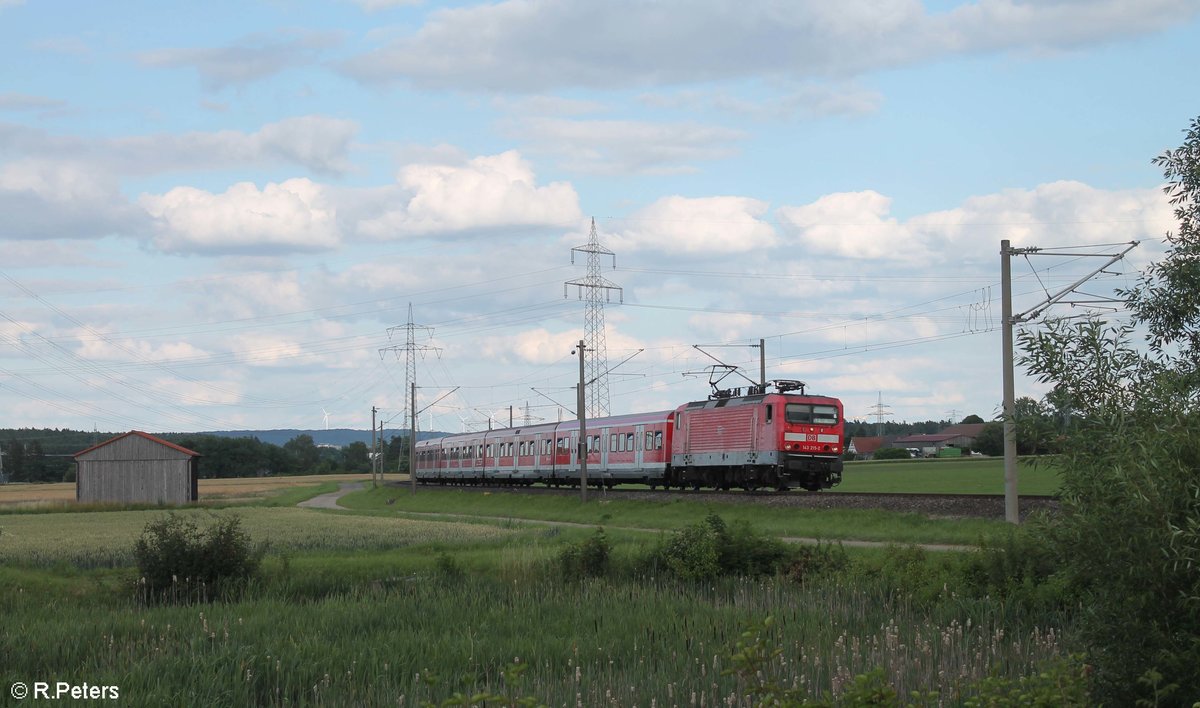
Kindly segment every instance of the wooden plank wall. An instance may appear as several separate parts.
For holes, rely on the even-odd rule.
[[[136,435],[131,435],[77,457],[77,499],[82,502],[117,503],[183,504],[193,500],[194,488],[195,459],[187,454]]]
[[[192,486],[189,461],[139,460],[111,461],[81,461],[77,470],[78,500],[85,502],[119,503],[184,504],[191,501]]]

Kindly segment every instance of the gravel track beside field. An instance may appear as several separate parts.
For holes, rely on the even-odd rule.
[[[596,528],[598,524],[546,520],[436,512],[405,512],[398,513],[406,517],[410,517],[462,521],[484,521],[502,523],[534,524],[543,526],[581,528]],[[363,488],[363,483],[343,483],[337,491],[317,496],[312,499],[298,503],[300,507],[323,509],[343,509],[337,503],[338,499],[348,493]],[[876,548],[897,545],[893,543],[845,539],[820,539],[808,537],[781,537],[784,542],[812,545],[820,543],[838,543],[850,547]],[[964,551],[973,550],[972,546],[948,544],[904,544],[918,547],[930,551]],[[627,531],[660,534],[666,530],[611,525],[606,528]],[[645,492],[655,498],[661,498],[665,492]],[[788,495],[779,495],[780,501]],[[743,496],[740,501],[747,501]]]
[[[308,500],[298,503],[298,506],[307,508],[328,509],[343,509],[337,502],[344,495],[350,492],[359,490],[363,488],[364,483],[360,482],[353,483],[341,483],[337,491],[319,495]]]

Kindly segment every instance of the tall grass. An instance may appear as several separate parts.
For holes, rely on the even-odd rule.
[[[468,576],[449,582],[434,574],[421,574],[386,585],[359,586],[341,594],[299,605],[267,587],[259,598],[229,604],[183,607],[125,608],[105,614],[92,613],[85,603],[61,603],[51,612],[31,596],[8,601],[8,623],[0,639],[0,682],[64,676],[121,686],[122,697],[141,704],[413,704],[447,697],[452,691],[503,690],[501,669],[515,661],[529,666],[520,692],[556,705],[750,705],[735,676],[723,675],[734,644],[748,621],[774,615],[782,651],[769,668],[791,686],[807,688],[812,696],[838,695],[854,675],[880,666],[899,691],[937,689],[946,703],[957,703],[965,685],[988,674],[1020,675],[1063,651],[1058,630],[1014,624],[994,603],[949,606],[931,614],[864,584],[818,584],[803,587],[773,579],[724,581],[700,586],[661,581],[552,583],[536,578],[506,580]]]

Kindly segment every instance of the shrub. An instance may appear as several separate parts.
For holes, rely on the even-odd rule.
[[[819,577],[827,576],[845,570],[849,565],[849,558],[844,549],[840,544],[818,542],[817,544],[800,546],[793,551],[786,569],[786,575],[789,580],[798,583],[803,583]]]
[[[592,536],[577,543],[570,544],[561,551],[558,560],[564,577],[568,579],[576,579],[592,577],[602,577],[608,574],[611,546],[603,529],[599,527]]]
[[[210,526],[203,530],[190,518],[172,513],[148,523],[134,547],[134,555],[139,569],[144,599],[169,600],[212,599],[256,575],[266,550],[266,544],[255,544],[241,525],[240,518],[234,515],[216,516]]]
[[[650,568],[662,568],[672,575],[687,580],[707,579],[722,576],[768,575],[782,570],[793,557],[795,551],[780,540],[757,533],[746,522],[738,522],[730,529],[721,517],[710,513],[703,521],[680,529],[656,547],[644,564]]]
[[[906,448],[879,448],[874,455],[874,460],[894,460],[911,459],[911,455]]]

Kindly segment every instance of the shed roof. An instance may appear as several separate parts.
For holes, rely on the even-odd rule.
[[[950,435],[974,438],[978,436],[987,424],[985,423],[963,423],[949,426],[940,432],[944,435]]]
[[[81,451],[75,453],[73,457],[77,458],[88,453],[116,442],[130,436],[137,436],[193,457],[201,457],[200,453],[194,451],[175,444],[153,435],[140,431],[134,430],[127,433],[117,436]]]
[[[885,440],[883,437],[873,436],[854,436],[851,441],[857,454],[872,454],[884,444]]]
[[[933,434],[920,434],[896,438],[893,442],[894,444],[913,443],[942,443],[960,436],[959,435]]]

